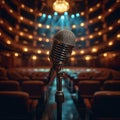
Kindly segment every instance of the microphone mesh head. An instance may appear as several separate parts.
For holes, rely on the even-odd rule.
[[[56,40],[64,44],[66,44],[74,47],[75,45],[75,37],[74,33],[68,30],[64,29],[60,31],[56,33],[56,34],[53,39],[54,40]]]
[[[71,31],[67,30],[62,30],[60,31],[54,36],[53,41],[54,39],[52,47],[50,54],[50,59],[53,64],[55,68],[58,68],[64,64],[67,58],[69,58],[73,48],[75,45],[75,36]]]

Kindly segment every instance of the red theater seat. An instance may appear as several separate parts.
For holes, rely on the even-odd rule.
[[[100,91],[98,92],[97,92],[94,94],[92,108],[91,107],[92,113],[92,120],[120,120],[120,90],[119,92],[117,91]]]
[[[0,91],[19,91],[20,90],[20,86],[18,81],[7,80],[5,81],[0,81]]]
[[[95,93],[95,92],[100,90],[100,85],[101,87],[100,81],[86,80],[82,81],[80,81],[79,84],[79,90],[78,94],[84,98],[92,98],[94,93]]]
[[[120,80],[108,80],[110,81],[105,81],[103,86],[103,90],[116,91],[120,91]]]
[[[45,86],[43,82],[41,81],[24,81],[22,84],[22,90],[28,93],[29,93],[30,97],[36,99],[34,98],[38,99],[44,96],[44,90]]]
[[[35,112],[34,114],[37,104],[37,102],[35,105],[34,102],[35,101],[33,101],[29,98],[29,94],[25,92],[20,92],[16,91],[18,92],[12,91],[0,91],[0,120],[33,120],[34,116],[35,118]],[[34,106],[33,108],[33,103],[34,105]]]

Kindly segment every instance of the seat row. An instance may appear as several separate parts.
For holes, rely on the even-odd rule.
[[[120,107],[120,80],[108,80],[103,82],[105,83],[101,85],[101,82],[99,81],[84,80],[79,82],[78,86],[75,86],[75,90],[76,90],[78,104],[80,105],[79,108],[79,112],[82,113],[82,111],[85,115],[83,116],[89,118],[88,120],[120,120],[120,112],[118,108]],[[84,119],[86,119],[85,117]]]
[[[93,94],[97,91],[120,91],[120,80],[109,80],[105,81],[101,86],[101,82],[99,81],[95,81],[91,80],[93,81],[85,80],[84,81],[80,81],[78,85],[79,86],[75,86],[75,90],[79,92],[77,93],[81,96],[85,97],[92,98]]]
[[[0,120],[36,120],[36,112],[38,104],[38,100],[34,100],[30,98],[29,94],[27,92],[17,91],[0,91]]]
[[[120,120],[120,109],[119,111],[120,107],[120,91],[98,91],[94,93],[93,96],[92,102],[93,103],[89,104],[86,102],[85,106],[86,106],[85,116],[84,119],[91,120]]]
[[[110,87],[111,84],[111,86],[115,86],[114,89],[119,89],[120,90],[119,88],[120,84],[119,86],[120,80],[120,79],[101,79],[103,80],[99,79],[93,79],[95,80],[89,79],[72,79],[68,77],[65,77],[65,79],[66,85],[71,92],[74,92],[76,86],[80,86],[78,85],[83,84],[84,87],[84,84],[89,84],[87,85],[91,84],[95,84],[95,86],[98,85],[98,88],[102,89],[106,89],[105,85],[107,85],[108,87],[108,83]],[[118,83],[118,87],[117,85]]]
[[[31,80],[46,80],[48,75],[48,72],[44,71],[46,72],[41,71],[37,71],[31,68],[32,69],[26,68],[20,68],[22,69],[18,68],[19,69],[15,68],[12,69],[11,67],[10,69],[0,68],[0,80],[16,80],[20,81]]]
[[[47,86],[41,81],[23,81],[21,85],[18,81],[10,80],[2,80],[4,81],[0,81],[0,120],[5,119],[15,120],[19,119],[24,120],[37,120],[35,119],[37,116],[37,111],[38,107],[42,106],[47,102],[48,96]],[[41,114],[39,109],[39,116],[43,115],[42,114],[42,111]],[[42,109],[44,108],[39,108]]]
[[[109,69],[93,69],[92,71],[92,69],[88,71],[83,70],[75,71],[73,71],[65,72],[64,77],[65,78],[67,82],[70,86],[70,88],[72,84],[73,86],[78,84],[80,82],[78,81],[89,80],[93,80],[100,81],[102,83],[107,80],[120,80],[120,72],[118,71],[113,70]]]
[[[42,97],[46,94],[47,88],[46,84],[45,86],[44,83],[41,81],[23,81],[21,85],[18,81],[10,80],[3,81],[5,80],[1,81],[0,82],[0,91],[23,91],[29,93],[29,94],[31,98],[35,98],[38,99]]]

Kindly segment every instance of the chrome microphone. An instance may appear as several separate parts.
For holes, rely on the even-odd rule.
[[[68,58],[70,57],[72,50],[75,46],[75,37],[74,33],[68,30],[64,30],[66,29],[59,31],[53,38],[53,43],[52,48],[50,52],[50,57],[49,55],[50,59],[51,63],[52,61],[52,68],[50,70],[47,83],[49,83],[54,74],[54,71],[59,71],[64,64],[67,59]]]
[[[52,48],[50,54],[50,60],[52,63],[55,70],[57,70],[62,67],[67,59],[68,58],[70,57],[72,50],[75,45],[75,36],[72,31],[66,30],[65,29],[60,31],[53,37],[53,43]]]

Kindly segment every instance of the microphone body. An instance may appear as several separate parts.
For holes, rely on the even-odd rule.
[[[66,61],[70,56],[72,52],[72,50],[75,46],[75,36],[71,31],[67,30],[64,29],[64,30],[59,31],[53,38],[53,43],[52,48],[50,52],[50,57],[49,55],[50,59],[51,63],[52,61],[52,69],[51,67],[49,75],[48,77],[48,81],[50,81],[52,77],[52,75],[54,72],[55,71],[59,71]]]
[[[68,45],[61,43],[57,40],[55,40],[53,44],[52,51],[51,49],[50,55],[50,59],[52,63],[55,70],[59,70],[64,64],[67,59],[70,55],[72,51],[73,46]]]

